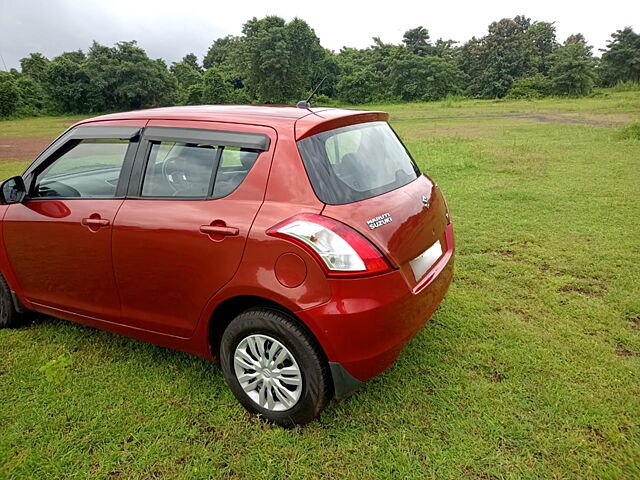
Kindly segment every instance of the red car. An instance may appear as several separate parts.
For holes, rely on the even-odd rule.
[[[36,311],[219,361],[225,378],[244,408],[280,425],[304,424],[317,416],[332,397],[343,398],[363,382],[388,368],[441,302],[452,279],[454,236],[447,206],[440,188],[421,172],[381,112],[336,109],[262,106],[202,106],[165,108],[108,115],[79,122],[59,137],[19,176],[6,180],[0,187],[0,326],[15,326],[22,311]]]

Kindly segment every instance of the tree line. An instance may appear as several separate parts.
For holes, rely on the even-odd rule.
[[[254,18],[244,23],[241,36],[228,36],[214,40],[201,63],[193,52],[169,66],[161,59],[151,59],[135,41],[120,42],[110,47],[94,42],[87,51],[65,52],[51,60],[40,53],[32,53],[19,61],[22,68],[0,73],[0,117],[54,113],[92,113],[135,109],[180,104],[261,103],[290,104],[306,97],[311,88],[324,79],[316,102],[358,104],[371,102],[434,101],[454,95],[475,98],[540,98],[548,95],[571,96],[588,96],[596,86],[606,87],[625,82],[632,86],[640,82],[640,35],[628,27],[614,32],[600,57],[596,57],[582,34],[572,35],[560,44],[553,22],[532,21],[522,15],[490,23],[486,35],[460,44],[453,40],[431,39],[428,30],[421,26],[406,31],[401,44],[389,44],[376,37],[368,49],[344,48],[337,53],[323,48],[313,29],[302,19],[287,22],[276,15],[260,19]]]

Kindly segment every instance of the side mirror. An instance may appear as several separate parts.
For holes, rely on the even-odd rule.
[[[6,180],[0,184],[0,204],[6,205],[24,202],[23,201],[26,196],[26,188],[23,180],[21,176],[16,176]]]

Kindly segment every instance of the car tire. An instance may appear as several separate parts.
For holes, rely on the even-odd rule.
[[[315,419],[325,407],[332,395],[331,378],[327,363],[321,350],[314,338],[293,318],[277,310],[264,308],[257,308],[240,313],[226,328],[221,339],[220,360],[222,371],[231,390],[241,404],[250,412],[259,415],[266,420],[284,427],[303,425]]]
[[[5,328],[11,328],[19,325],[22,315],[16,310],[10,289],[4,277],[0,273],[0,329]]]

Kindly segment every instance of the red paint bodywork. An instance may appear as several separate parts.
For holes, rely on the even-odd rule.
[[[262,133],[270,138],[270,149],[262,153],[244,181],[230,196],[213,200],[142,199],[138,198],[61,200],[41,199],[0,207],[0,270],[19,299],[27,308],[212,359],[216,356],[209,336],[217,321],[213,311],[226,300],[241,296],[261,297],[292,312],[315,335],[330,362],[340,362],[353,377],[364,381],[389,367],[407,342],[435,311],[445,294],[452,278],[454,240],[444,196],[426,175],[401,188],[367,200],[346,205],[325,205],[314,195],[295,141],[320,132],[355,123],[388,120],[386,113],[314,108],[232,106],[167,108],[107,115],[80,122],[76,125],[164,126]],[[393,267],[391,272],[360,279],[328,278],[316,260],[297,244],[266,234],[271,227],[299,213],[321,214],[339,220],[362,234],[383,253]],[[423,278],[416,281],[408,263],[438,239],[445,253]],[[238,235],[220,238],[201,233],[200,226],[213,224],[238,228]],[[365,220],[389,211],[394,222],[370,231]],[[103,228],[82,225],[81,219],[89,217],[110,220]],[[424,210],[421,196],[428,196],[431,206]]]

